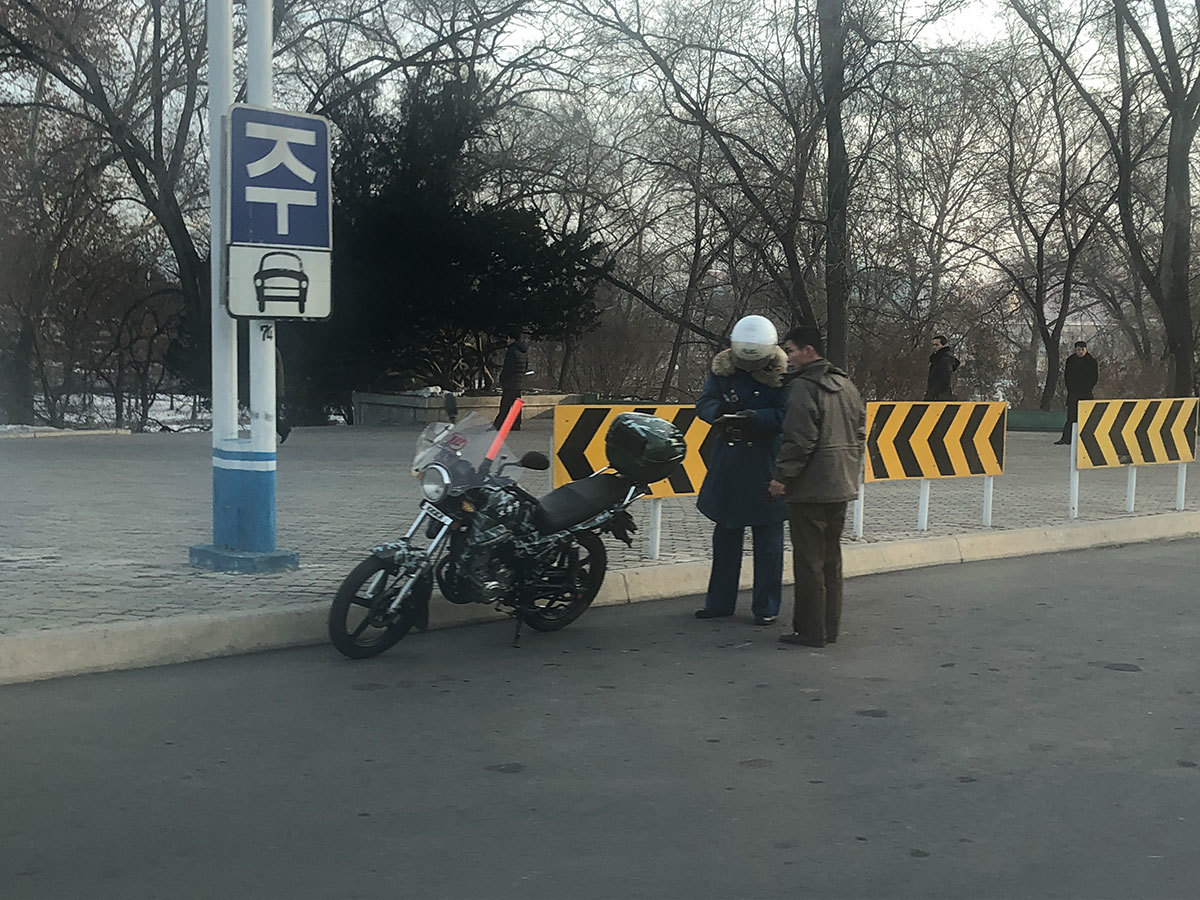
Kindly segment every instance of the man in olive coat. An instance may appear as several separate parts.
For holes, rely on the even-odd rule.
[[[792,632],[779,637],[784,644],[822,647],[837,640],[840,628],[843,592],[841,539],[848,503],[857,498],[865,437],[865,407],[858,391],[846,373],[823,357],[823,342],[818,328],[803,326],[786,334],[783,345],[795,377],[790,388],[781,449],[776,461],[776,475],[769,485],[769,494],[787,499],[792,540],[795,599]]]

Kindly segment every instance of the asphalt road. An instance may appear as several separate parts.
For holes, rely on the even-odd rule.
[[[693,598],[595,610],[558,635],[527,634],[521,650],[508,647],[512,627],[503,623],[412,636],[379,659],[352,664],[325,647],[0,688],[0,896],[8,900],[139,898],[758,898],[1179,898],[1200,896],[1200,663],[1194,563],[1200,542],[1189,541],[880,575],[850,581],[843,640],[822,652],[787,648],[746,619],[697,622]]]

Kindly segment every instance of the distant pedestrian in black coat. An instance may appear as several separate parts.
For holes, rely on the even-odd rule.
[[[278,445],[282,445],[287,439],[292,429],[285,419],[285,409],[284,405],[285,391],[283,360],[278,347],[276,347],[275,361],[276,365],[276,409],[275,414]]]
[[[930,357],[927,387],[924,398],[925,401],[952,401],[956,399],[952,390],[952,376],[960,364],[959,360],[952,354],[945,335],[934,335],[932,342],[933,352]]]
[[[528,368],[528,352],[519,330],[512,330],[507,337],[508,344],[499,378],[502,391],[499,412],[494,422],[494,427],[498,430],[507,416],[515,400],[521,397],[523,380]],[[521,430],[521,413],[517,414],[512,430],[517,431]]]
[[[1072,427],[1078,420],[1078,401],[1094,399],[1094,390],[1098,380],[1098,364],[1095,358],[1089,354],[1086,341],[1075,342],[1074,352],[1066,361],[1064,368],[1064,379],[1067,392],[1067,404],[1068,414],[1061,437],[1055,444],[1066,445],[1071,443]]]

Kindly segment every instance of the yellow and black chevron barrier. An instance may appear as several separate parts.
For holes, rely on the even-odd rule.
[[[658,416],[672,422],[684,436],[688,449],[683,464],[670,478],[651,485],[651,498],[660,498],[697,495],[706,473],[707,441],[711,433],[710,426],[698,417],[694,405],[598,405],[578,406],[560,405],[555,408],[552,463],[553,487],[557,488],[577,479],[586,477],[606,467],[605,437],[609,426],[616,416],[625,412],[640,412]]]
[[[932,479],[1003,474],[1008,403],[1000,402],[871,402],[867,405],[866,482],[909,479]]]
[[[1166,398],[1137,400],[1084,400],[1079,403],[1079,426],[1076,459],[1078,469],[1193,462],[1196,458],[1197,416],[1198,398]]]

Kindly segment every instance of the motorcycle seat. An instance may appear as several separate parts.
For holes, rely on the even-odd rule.
[[[631,485],[629,481],[618,475],[606,473],[582,479],[563,486],[542,497],[533,518],[534,526],[543,533],[563,530],[587,520],[624,499]]]

